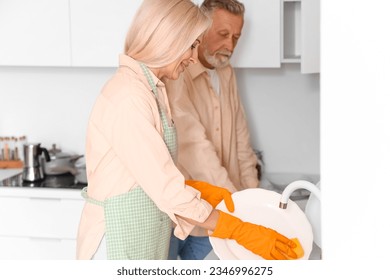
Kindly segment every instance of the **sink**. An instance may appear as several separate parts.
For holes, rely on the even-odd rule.
[[[289,202],[288,202],[291,195],[296,191],[300,189],[305,189],[311,192],[311,193],[306,205],[305,213],[311,224],[313,228],[314,242],[321,248],[321,210],[320,203],[321,197],[320,184],[318,181],[317,186],[310,182],[302,180],[298,180],[291,183],[284,189],[281,198],[279,206],[282,209],[286,209]]]
[[[274,191],[281,194],[288,184],[295,181],[300,180],[304,180],[315,184],[320,181],[320,175],[318,174],[303,173],[291,172],[266,172],[262,177],[261,183],[260,187],[265,189]],[[290,195],[290,199],[294,201],[304,200],[308,199],[310,195],[310,191],[303,189],[299,189]]]

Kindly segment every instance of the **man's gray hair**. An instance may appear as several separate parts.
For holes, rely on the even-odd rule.
[[[202,3],[201,7],[205,8],[207,11],[212,12],[217,8],[226,10],[231,13],[238,15],[243,15],[245,11],[245,9],[244,5],[240,2],[236,0],[206,0]]]

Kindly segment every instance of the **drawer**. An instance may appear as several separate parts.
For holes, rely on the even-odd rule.
[[[81,214],[84,204],[84,200],[78,200],[54,198],[40,198],[18,197],[0,197],[0,236],[40,237],[48,238],[75,239],[76,237]]]
[[[47,239],[43,238],[15,237],[0,237],[0,260],[72,260],[76,259],[76,240]]]

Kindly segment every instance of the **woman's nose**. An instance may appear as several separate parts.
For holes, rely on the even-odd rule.
[[[196,58],[191,57],[190,60],[189,58],[190,63],[196,64],[198,62]]]

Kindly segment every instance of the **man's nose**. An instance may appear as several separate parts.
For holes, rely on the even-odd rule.
[[[228,51],[233,52],[233,51],[235,47],[235,41],[233,37],[231,37],[225,40],[225,47]]]

